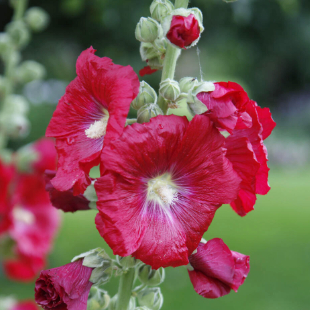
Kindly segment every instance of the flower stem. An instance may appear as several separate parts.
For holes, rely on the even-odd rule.
[[[121,276],[120,280],[118,292],[118,298],[117,303],[116,310],[127,310],[132,292],[132,289],[135,276],[135,268],[130,268]]]
[[[172,79],[174,78],[177,60],[181,53],[181,51],[179,48],[175,47],[170,44],[168,44],[168,45],[163,65],[163,69],[161,81],[163,81],[166,79]],[[168,105],[164,98],[161,96],[159,96],[158,104],[164,113],[165,114],[166,114],[168,109]],[[175,3],[175,8],[187,8],[189,1],[190,0],[176,0]]]
[[[17,0],[16,2],[14,14],[13,19],[14,21],[19,20],[21,20],[28,5],[28,0]]]

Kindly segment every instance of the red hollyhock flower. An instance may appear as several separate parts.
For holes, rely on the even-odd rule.
[[[90,169],[98,164],[102,148],[121,134],[125,125],[127,115],[132,101],[138,95],[140,83],[137,76],[130,66],[125,67],[113,64],[111,59],[105,57],[101,58],[94,55],[95,51],[92,47],[82,52],[77,61],[77,76],[68,86],[65,94],[60,100],[47,129],[46,136],[56,137],[56,147],[59,158],[57,174],[52,183],[57,190],[66,191],[73,187],[75,194],[82,193],[90,183],[90,179],[88,175]]]
[[[239,188],[240,180],[225,156],[223,146],[225,139],[205,116],[196,115],[192,121],[188,122],[186,118],[171,115],[152,118],[150,123],[140,124],[134,124],[126,127],[121,137],[104,149],[102,155],[108,164],[106,173],[96,181],[95,186],[98,197],[96,223],[99,232],[116,254],[123,256],[131,255],[156,269],[160,267],[187,265],[188,257],[197,247],[203,234],[208,228],[218,207],[224,203],[228,203],[235,199]]]
[[[10,310],[38,310],[38,306],[32,301],[21,301],[23,302],[19,302]]]
[[[145,66],[144,68],[139,71],[139,75],[142,77],[146,75],[150,75],[158,71],[158,69],[153,69],[149,66]]]
[[[184,49],[192,44],[196,40],[200,37],[200,29],[198,21],[195,17],[193,13],[188,16],[174,15],[171,22],[170,28],[166,36],[170,42],[179,47]]]
[[[44,310],[57,310],[61,309],[72,310],[86,310],[89,292],[93,283],[89,281],[93,269],[82,265],[83,259],[79,260],[60,267],[42,271],[39,278],[37,280],[35,286],[35,300]]]
[[[237,252],[231,251],[229,249],[222,239],[216,238],[207,242],[206,244],[200,243],[197,249],[197,253],[190,256],[189,259],[190,264],[194,270],[189,270],[188,272],[192,283],[196,292],[200,295],[206,298],[217,298],[225,295],[229,293],[232,288],[236,293],[241,285],[242,285],[249,272],[250,267],[249,262],[250,257]]]
[[[241,216],[245,215],[253,209],[256,201],[256,194],[266,195],[269,190],[268,180],[267,151],[262,141],[269,136],[276,125],[271,116],[269,108],[261,108],[253,101],[249,99],[246,93],[240,85],[232,82],[215,83],[215,90],[211,92],[203,92],[198,94],[197,98],[208,107],[206,114],[220,130],[227,130],[231,135],[226,139],[227,157],[232,163],[235,170],[242,179],[241,188],[238,195],[238,198],[231,203],[232,208]]]
[[[28,282],[33,280],[37,275],[45,266],[45,258],[21,254],[17,254],[16,258],[4,260],[3,264],[5,273],[8,278],[15,281]]]
[[[73,189],[66,191],[62,192],[55,189],[50,181],[56,176],[56,171],[45,170],[45,174],[46,190],[49,194],[52,205],[56,208],[61,210],[65,212],[74,212],[84,210],[90,210],[91,208],[89,207],[90,201],[86,199],[84,195],[80,194],[75,196],[73,194]]]

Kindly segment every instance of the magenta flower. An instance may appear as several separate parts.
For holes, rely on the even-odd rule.
[[[98,197],[96,223],[99,232],[116,254],[123,256],[131,255],[156,269],[160,267],[188,265],[188,257],[197,247],[203,234],[208,228],[218,207],[224,203],[229,203],[235,199],[239,190],[240,180],[225,156],[224,143],[225,139],[207,117],[198,115],[189,123],[186,118],[171,115],[152,118],[150,123],[136,124],[126,127],[121,137],[103,150],[102,157],[106,163],[107,172],[94,184]]]
[[[200,29],[198,21],[195,17],[193,13],[188,16],[174,15],[172,18],[170,28],[166,36],[169,41],[175,45],[179,47],[184,49],[192,44],[196,40],[200,37]]]
[[[56,137],[56,147],[59,158],[57,174],[51,182],[57,190],[66,191],[73,187],[74,194],[82,193],[91,182],[88,173],[91,168],[99,164],[99,160],[103,147],[116,138],[122,133],[131,102],[138,95],[140,83],[137,76],[130,66],[125,67],[113,64],[112,60],[106,57],[102,58],[94,55],[95,51],[92,47],[82,52],[76,63],[77,76],[68,86],[65,94],[61,99],[46,131],[46,136]]]
[[[250,100],[248,96],[241,86],[236,83],[230,82],[215,83],[215,90],[210,92],[200,92],[197,97],[209,110],[203,114],[210,118],[217,128],[228,131],[231,135],[226,139],[227,157],[233,165],[234,169],[242,179],[241,187],[237,199],[230,203],[232,207],[241,217],[254,209],[254,205],[256,201],[256,194],[266,195],[270,188],[268,182],[267,150],[262,141],[269,136],[276,125],[271,116],[270,109],[259,107],[254,101]]]
[[[237,292],[239,287],[242,285],[249,272],[250,267],[249,262],[250,257],[230,250],[229,249],[222,239],[216,238],[204,244],[200,243],[197,249],[197,253],[190,256],[189,259],[190,264],[193,269],[188,271],[190,278],[196,292],[200,295],[206,298],[217,298],[228,294],[232,289]]]
[[[79,260],[60,267],[42,271],[35,284],[35,301],[45,310],[58,310],[62,309],[67,310],[86,310],[89,292],[93,283],[89,281],[92,272],[92,268],[83,266],[83,259]]]

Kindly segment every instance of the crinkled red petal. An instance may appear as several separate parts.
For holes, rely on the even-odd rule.
[[[146,75],[150,75],[158,71],[158,69],[153,69],[149,66],[146,66],[139,71],[139,75],[142,77]]]

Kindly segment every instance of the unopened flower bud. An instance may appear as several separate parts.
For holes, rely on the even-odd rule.
[[[0,55],[6,55],[11,48],[12,44],[12,41],[10,37],[7,33],[3,32],[1,33],[0,34]]]
[[[188,95],[187,102],[190,109],[194,114],[201,114],[207,111],[208,110],[205,104],[204,104],[195,96],[201,92],[207,92],[214,91],[215,89],[214,83],[210,82],[200,82],[196,84],[196,85],[189,93]]]
[[[198,82],[197,78],[191,77],[183,77],[179,82],[180,89],[182,93],[187,93],[193,89],[197,84]]]
[[[152,105],[146,104],[138,110],[137,115],[137,121],[138,123],[142,123],[149,122],[152,117],[155,117],[159,115],[163,115],[163,113],[159,106],[155,104],[150,104]]]
[[[154,287],[152,288],[146,288],[139,292],[137,297],[140,306],[144,306],[152,310],[160,310],[163,304],[163,296],[159,287]]]
[[[26,24],[22,21],[12,21],[14,22],[10,22],[6,27],[6,30],[11,38],[14,44],[16,45],[20,48],[22,48],[27,45],[30,39],[30,33],[28,29]]]
[[[180,90],[179,83],[176,81],[168,78],[160,83],[159,93],[161,94],[164,99],[171,101],[175,101],[179,96],[181,92]]]
[[[96,286],[93,286],[90,291],[87,304],[87,310],[104,310],[108,308],[111,299],[110,297],[105,291],[101,289]]]
[[[28,25],[29,25],[30,29],[36,32],[39,32],[44,30],[47,26],[49,22],[49,16],[47,12],[41,8],[39,7],[31,7],[26,11],[25,16],[25,20]]]
[[[111,300],[109,305],[108,310],[116,310],[118,298],[118,297],[117,293]],[[131,297],[127,309],[123,309],[126,310],[134,310],[136,307],[136,301],[134,297]]]
[[[123,257],[122,257],[118,255],[116,257],[116,262],[117,260],[118,264],[125,268],[132,268],[136,266],[139,262],[140,261],[131,256]]]
[[[146,285],[154,286],[158,286],[159,285],[164,281],[165,277],[165,271],[163,268],[157,269],[159,270],[154,270],[148,265],[142,265],[139,269],[138,273],[138,277],[140,281]]]
[[[16,113],[17,114],[25,115],[28,113],[29,107],[27,100],[23,96],[19,95],[13,95],[10,95],[5,99],[4,104],[3,112],[5,113],[12,114]]]
[[[152,43],[150,43],[142,42],[140,46],[140,51],[141,59],[144,61],[146,61],[153,58],[159,57],[161,54],[158,49],[156,49]]]
[[[148,42],[150,43],[155,41],[155,40],[163,35],[163,32],[161,26],[155,19],[148,17],[149,18],[142,17],[136,27],[135,34],[137,40],[143,42]]]
[[[174,9],[174,5],[168,0],[153,0],[153,1],[150,7],[150,10],[152,18],[153,18],[160,22]]]
[[[24,61],[17,69],[15,74],[18,81],[22,83],[27,83],[32,81],[41,79],[45,76],[46,72],[44,66],[37,62],[33,61]]]
[[[15,113],[13,114],[9,114],[3,113],[0,117],[0,129],[4,131],[8,136],[12,138],[25,137],[29,133],[30,125],[30,124],[28,120],[24,115]]]
[[[197,44],[200,38],[200,34],[204,31],[202,20],[202,15],[201,11],[197,8],[193,8],[189,9],[180,8],[172,11],[163,21],[162,24],[164,35],[168,40],[172,44],[180,48],[186,49],[191,47]]]
[[[143,106],[147,104],[149,104],[156,103],[157,99],[157,95],[155,91],[149,84],[144,81],[143,80],[140,84],[139,93],[136,98],[135,98],[131,104],[132,108],[138,110]]]

